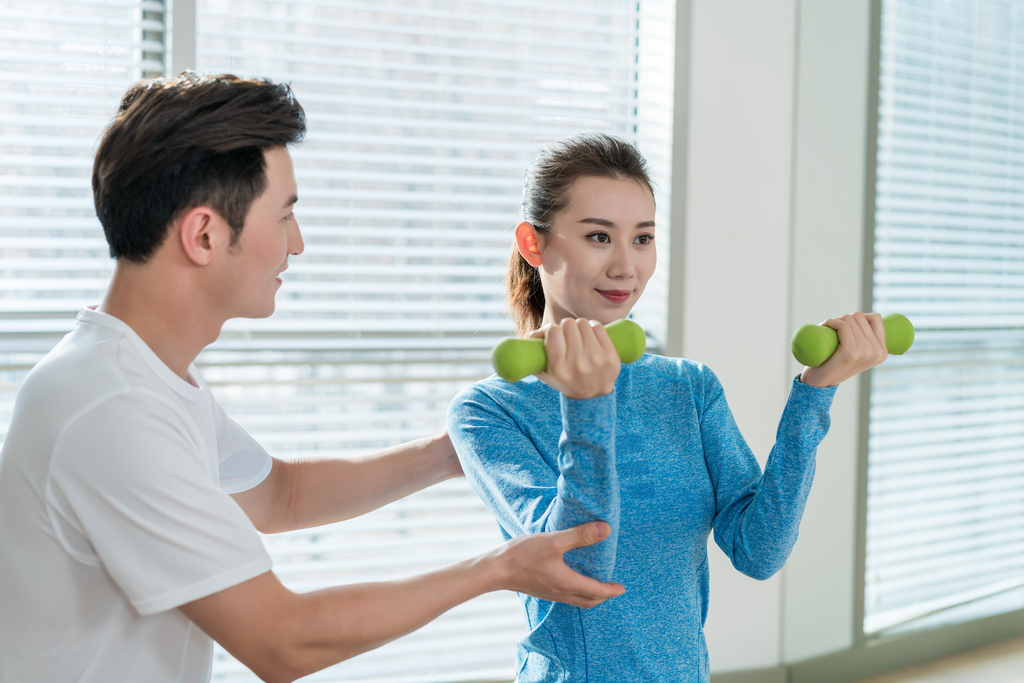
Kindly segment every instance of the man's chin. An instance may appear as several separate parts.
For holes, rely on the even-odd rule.
[[[231,317],[249,319],[261,319],[270,317],[276,311],[276,303],[272,301],[268,309],[266,308],[254,310],[249,310]]]

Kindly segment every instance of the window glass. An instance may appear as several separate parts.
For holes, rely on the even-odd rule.
[[[878,144],[874,310],[905,313],[915,324],[918,333],[913,353],[891,359],[872,373],[871,387],[864,631],[869,634],[954,622],[1024,608],[1024,219],[1024,2],[1000,2],[887,0],[883,3]]]
[[[87,1],[5,0],[0,7],[0,312],[0,442],[6,432],[18,386],[27,372],[72,326],[77,312],[85,305],[99,303],[113,267],[93,205],[91,189],[92,158],[102,129],[113,118],[122,95],[135,80],[163,72],[163,3],[132,0]]]

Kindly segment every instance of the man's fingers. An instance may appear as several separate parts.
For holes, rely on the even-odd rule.
[[[625,587],[617,583],[604,583],[598,582],[592,579],[584,579],[597,585],[592,590],[584,589],[579,589],[582,591],[573,594],[564,596],[560,601],[579,607],[587,609],[594,607],[609,599],[616,597],[625,593]]]
[[[571,549],[595,544],[610,536],[610,527],[607,523],[598,521],[583,524],[569,529],[553,532],[554,540],[562,546],[563,553]]]

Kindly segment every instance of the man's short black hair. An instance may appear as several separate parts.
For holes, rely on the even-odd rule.
[[[289,86],[264,80],[245,80],[232,75],[202,75],[189,71],[175,78],[160,78],[137,83],[123,97],[116,118],[105,131],[95,158],[92,182],[95,206],[113,257],[144,264],[162,244],[174,219],[196,206],[210,206],[232,227],[232,243],[237,241],[252,202],[266,189],[264,150],[299,142],[306,132],[305,114]]]

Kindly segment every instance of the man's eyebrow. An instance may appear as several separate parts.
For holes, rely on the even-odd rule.
[[[297,203],[298,199],[297,195],[292,195],[288,200],[283,206],[283,208],[286,208],[293,205]]]

